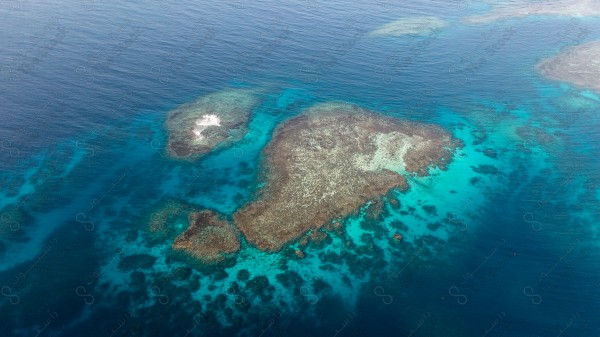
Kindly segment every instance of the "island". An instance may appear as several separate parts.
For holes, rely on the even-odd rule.
[[[551,79],[569,83],[581,88],[591,89],[600,94],[600,40],[598,40],[573,47],[554,57],[543,60],[536,65],[537,70],[543,75]]]
[[[449,25],[448,22],[439,18],[431,16],[419,16],[415,17],[403,18],[390,23],[386,24],[371,32],[370,35],[379,36],[392,36],[415,35],[427,35],[432,33]]]
[[[227,147],[242,139],[247,132],[247,128],[253,108],[259,103],[259,99],[255,91],[248,89],[232,89],[209,94],[199,98],[193,102],[185,104],[170,112],[165,125],[169,135],[167,146],[167,152],[171,157],[179,159],[196,159],[216,149]]]
[[[513,1],[496,5],[493,8],[490,12],[480,15],[469,16],[463,19],[464,22],[472,24],[486,24],[500,20],[537,15],[550,15],[568,17],[600,16],[600,3],[596,0],[557,0],[553,1]]]
[[[440,127],[403,120],[383,115],[344,102],[330,102],[319,104],[279,125],[262,153],[259,180],[262,187],[258,189],[252,201],[243,206],[234,213],[234,223],[245,236],[249,243],[265,251],[276,251],[310,231],[318,229],[337,219],[343,218],[356,211],[367,202],[381,197],[393,189],[408,189],[407,175],[425,176],[433,166],[445,169],[457,147],[462,143]]]

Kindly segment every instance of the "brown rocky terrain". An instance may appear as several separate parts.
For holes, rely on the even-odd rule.
[[[220,215],[211,210],[203,210],[199,212],[193,212],[189,214],[189,226],[185,231],[175,238],[172,247],[176,250],[181,250],[197,258],[204,263],[217,263],[234,256],[240,248],[240,242],[235,229],[229,222]]]
[[[275,130],[272,139],[263,152],[260,180],[266,183],[254,200],[234,213],[234,222],[250,243],[263,250],[274,251],[281,249],[283,245],[300,237],[311,229],[317,229],[337,218],[345,217],[370,200],[378,198],[394,188],[405,189],[409,187],[405,175],[410,174],[425,176],[433,165],[443,169],[460,143],[446,131],[436,126],[416,123],[385,116],[346,103],[323,103],[315,106],[300,115],[286,121]]]

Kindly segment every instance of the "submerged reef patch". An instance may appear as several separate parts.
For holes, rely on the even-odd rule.
[[[554,57],[544,60],[537,64],[537,69],[545,76],[554,80],[567,82],[579,87],[592,89],[600,93],[600,63],[596,61],[600,58],[600,41],[594,41],[571,48],[560,54]]]
[[[156,211],[152,213],[147,221],[147,228],[151,236],[152,240],[162,241],[168,238],[173,238],[177,233],[178,228],[174,224],[179,220],[184,221],[186,217],[194,208],[191,206],[179,201],[169,200],[159,207]]]
[[[350,104],[333,102],[318,104],[303,113],[284,122],[275,131],[272,139],[263,151],[259,178],[265,183],[254,200],[234,213],[235,223],[250,243],[265,251],[276,251],[311,230],[318,229],[334,220],[348,216],[368,201],[380,198],[394,188],[408,189],[406,174],[426,176],[431,166],[437,166],[444,170],[454,151],[461,143],[444,130],[436,126],[406,121],[378,114]]]
[[[417,17],[403,18],[384,25],[373,31],[369,34],[379,36],[393,36],[416,35],[427,35],[432,33],[449,25],[448,22],[439,18],[431,16],[421,16]]]
[[[240,242],[237,233],[231,224],[225,218],[213,211],[207,210],[189,213],[189,227],[173,241],[172,247],[177,250],[182,250],[205,263],[218,263],[234,256],[240,250]]]
[[[485,24],[501,20],[513,18],[524,17],[535,15],[551,15],[567,17],[575,17],[600,16],[600,3],[595,0],[555,0],[553,1],[514,1],[498,4],[489,12],[485,14],[466,17],[463,21],[473,24]]]
[[[195,101],[181,106],[169,113],[166,125],[169,135],[167,151],[170,156],[181,159],[195,159],[216,149],[229,146],[242,139],[246,133],[252,109],[259,103],[259,99],[255,91],[247,89],[232,89],[203,96]]]

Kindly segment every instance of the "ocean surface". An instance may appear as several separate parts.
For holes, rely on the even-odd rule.
[[[330,1],[308,0],[268,1],[227,0],[57,1],[8,1],[0,2],[0,336],[458,336],[565,337],[600,336],[600,98],[595,93],[544,78],[535,69],[534,64],[571,46],[600,38],[600,18],[524,17],[478,25],[463,24],[462,17],[487,12],[491,5],[472,1]],[[372,216],[369,203],[342,221],[350,246],[333,234],[327,245],[306,247],[304,260],[285,252],[265,253],[244,242],[234,262],[211,267],[173,253],[169,241],[153,239],[147,229],[153,214],[175,201],[230,214],[253,199],[261,153],[277,125],[318,102],[345,101],[397,118],[440,125],[463,142],[446,171],[433,170],[428,177],[409,179],[410,190],[393,192],[378,216]],[[172,109],[203,95],[233,88],[260,88],[261,102],[253,111],[248,133],[240,142],[190,163],[167,157],[165,119]],[[448,20],[449,26],[426,35],[374,36],[368,33],[399,18],[428,15]],[[181,232],[187,226],[185,218],[172,220],[173,230]],[[400,245],[389,238],[395,231],[403,234]]]

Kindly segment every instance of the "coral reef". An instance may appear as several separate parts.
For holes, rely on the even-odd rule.
[[[283,123],[275,131],[271,141],[263,151],[260,178],[264,183],[254,201],[239,209],[234,215],[235,224],[244,234],[249,242],[262,250],[275,251],[309,231],[326,225],[333,220],[347,216],[369,201],[384,195],[394,188],[408,189],[406,174],[425,176],[432,165],[443,169],[460,143],[447,132],[439,127],[400,120],[371,112],[353,105],[342,103],[322,103]]]
[[[504,3],[497,3],[491,11],[485,14],[466,17],[463,21],[473,24],[485,24],[501,20],[519,17],[524,17],[534,15],[549,15],[573,17],[594,16],[600,16],[600,3],[595,0],[557,0],[553,1],[512,1]]]
[[[439,18],[430,16],[421,16],[417,17],[404,18],[384,25],[375,30],[370,33],[371,35],[386,36],[420,35],[427,35],[432,33],[449,25],[448,22]]]
[[[554,57],[544,60],[537,64],[537,69],[545,76],[554,80],[567,82],[579,87],[592,89],[600,93],[600,63],[596,61],[600,58],[600,41],[594,41],[571,48],[564,52]]]
[[[199,212],[192,212],[189,216],[189,227],[173,241],[172,247],[177,250],[182,250],[203,262],[208,264],[217,263],[234,256],[240,248],[240,242],[237,234],[234,228],[228,221],[218,214],[209,210],[203,210]]]
[[[147,221],[147,227],[152,238],[162,241],[167,238],[171,238],[175,236],[177,231],[175,224],[179,219],[183,221],[189,212],[193,210],[193,207],[179,201],[169,200],[159,207],[156,211],[152,213]]]
[[[166,124],[169,135],[167,149],[170,156],[181,159],[195,159],[216,149],[229,146],[241,139],[246,133],[252,109],[259,103],[258,97],[254,91],[247,89],[233,89],[203,96],[191,103],[185,104],[170,112]]]

